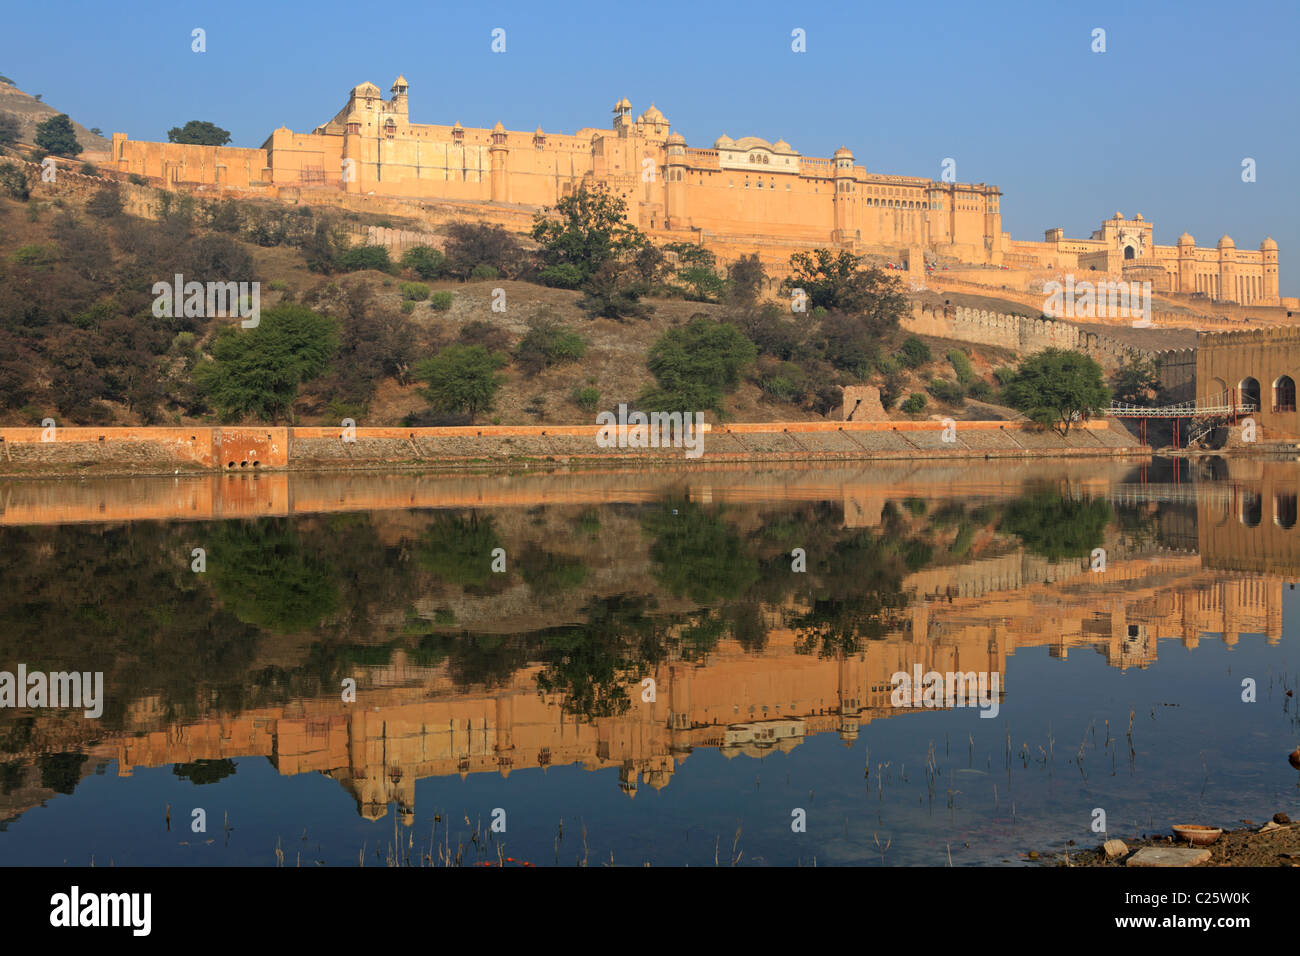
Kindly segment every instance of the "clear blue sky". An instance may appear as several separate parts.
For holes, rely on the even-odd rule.
[[[1283,295],[1300,295],[1300,74],[1295,51],[1300,5],[1294,0],[1240,4],[1194,2],[1054,3],[738,3],[706,2],[510,3],[225,2],[219,15],[206,3],[10,3],[0,41],[0,72],[82,123],[144,139],[165,139],[166,129],[192,119],[208,119],[232,131],[234,145],[257,146],[279,125],[307,131],[334,115],[351,87],[368,79],[386,91],[399,72],[410,82],[412,118],[419,121],[573,132],[583,126],[607,126],[614,101],[627,95],[638,113],[653,100],[692,145],[708,146],[719,134],[782,137],[805,155],[828,156],[843,143],[873,172],[939,177],[942,159],[955,158],[957,179],[1002,187],[1004,228],[1019,239],[1041,239],[1045,228],[1062,226],[1070,237],[1085,237],[1116,210],[1153,220],[1157,242],[1171,245],[1184,230],[1209,247],[1224,233],[1251,250],[1268,234],[1279,242]],[[207,53],[190,52],[192,28],[207,30]],[[1242,183],[1240,165],[1246,156],[1257,162],[1257,182]],[[506,29],[506,54],[490,52],[492,28]],[[806,30],[807,53],[791,52],[791,30]],[[1091,52],[1091,32],[1105,28],[1107,52]]]

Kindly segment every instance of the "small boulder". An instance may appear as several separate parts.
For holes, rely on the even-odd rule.
[[[1283,812],[1279,812],[1273,815],[1272,822],[1283,825],[1290,824],[1291,820],[1287,814]]]
[[[1211,851],[1207,849],[1172,847],[1144,847],[1126,861],[1126,865],[1132,867],[1182,867],[1198,865],[1211,859]]]
[[[1102,848],[1108,860],[1114,860],[1120,858],[1128,853],[1128,847],[1122,840],[1116,839],[1106,840]]]

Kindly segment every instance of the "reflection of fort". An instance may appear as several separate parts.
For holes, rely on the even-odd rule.
[[[1243,633],[1264,633],[1272,644],[1281,638],[1282,582],[1278,579],[1206,572],[1195,555],[1167,554],[1118,562],[1103,573],[1054,566],[1051,575],[1033,573],[1051,565],[1017,554],[947,570],[948,582],[940,595],[936,573],[923,570],[908,583],[932,597],[917,601],[908,626],[852,655],[829,659],[795,652],[795,633],[777,626],[764,653],[753,654],[725,641],[702,662],[671,661],[650,672],[657,682],[655,702],[642,702],[634,685],[627,714],[585,722],[564,713],[559,697],[537,695],[534,666],[516,672],[507,686],[491,691],[457,691],[443,670],[409,666],[400,650],[388,666],[364,672],[355,706],[326,698],[179,725],[166,725],[149,699],[136,702],[127,734],[93,748],[95,757],[116,759],[120,771],[207,759],[266,755],[283,775],[317,771],[340,781],[355,797],[362,816],[378,818],[395,802],[408,822],[413,818],[415,781],[426,777],[511,772],[574,764],[590,770],[617,769],[622,790],[633,796],[641,783],[661,789],[696,747],[716,747],[729,757],[791,750],[811,734],[836,733],[849,744],[874,720],[899,715],[890,703],[891,675],[919,663],[926,671],[1006,671],[1007,658],[1020,648],[1047,646],[1055,657],[1091,647],[1113,665],[1145,667],[1157,658],[1157,641],[1172,638],[1194,648],[1204,633],[1221,633],[1230,645]]]
[[[1147,489],[1131,496],[1140,503],[1165,494],[1187,503],[1157,512],[1161,540],[1201,549],[1136,548],[1108,539],[1111,556],[1105,571],[1093,573],[1085,560],[1050,562],[1017,547],[957,565],[923,568],[904,582],[914,599],[903,626],[853,654],[827,658],[796,652],[797,635],[784,623],[795,608],[767,608],[768,644],[760,654],[724,640],[703,661],[669,660],[648,673],[656,681],[656,700],[643,703],[637,685],[630,687],[630,709],[621,716],[584,721],[565,713],[559,696],[537,694],[538,665],[522,668],[498,689],[456,688],[445,666],[418,667],[397,650],[386,667],[358,670],[358,703],[316,699],[187,722],[168,722],[160,698],[134,701],[123,734],[93,746],[88,766],[114,759],[120,773],[194,760],[266,756],[282,775],[319,771],[346,786],[366,818],[381,818],[395,802],[407,823],[413,819],[415,783],[420,778],[535,770],[564,765],[616,770],[623,790],[633,796],[641,784],[662,789],[696,747],[717,748],[729,758],[789,751],[813,734],[835,733],[849,745],[875,720],[900,715],[891,704],[892,676],[896,671],[999,672],[1007,692],[1007,660],[1022,648],[1046,647],[1056,658],[1091,648],[1114,667],[1147,667],[1158,658],[1158,641],[1172,639],[1194,649],[1205,634],[1219,634],[1230,647],[1244,634],[1263,634],[1271,645],[1282,640],[1282,577],[1300,567],[1295,529],[1286,525],[1286,509],[1267,512],[1295,488],[1286,470],[1262,466],[1252,480],[1185,489]],[[845,492],[847,524],[874,524],[877,487]],[[1111,485],[1112,498],[1130,494]],[[1254,521],[1256,499],[1264,515]]]

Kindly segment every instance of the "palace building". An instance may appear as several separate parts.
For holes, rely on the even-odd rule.
[[[629,221],[658,239],[703,242],[726,252],[766,250],[768,259],[787,258],[791,249],[825,246],[898,255],[921,251],[965,264],[1032,269],[1084,269],[1151,281],[1157,291],[1190,292],[1239,303],[1278,304],[1277,249],[1270,238],[1256,251],[1238,251],[1226,236],[1215,249],[1199,249],[1187,234],[1174,246],[1155,246],[1150,222],[1117,216],[1087,240],[1066,240],[1059,229],[1048,231],[1044,242],[1015,242],[1002,230],[999,187],[870,172],[843,146],[829,158],[806,157],[782,139],[720,137],[707,148],[690,147],[654,104],[636,116],[627,98],[615,103],[609,128],[583,128],[572,134],[461,126],[412,123],[407,80],[399,75],[387,98],[370,82],[355,86],[338,114],[307,134],[280,127],[257,149],[130,141],[124,133],[113,134],[110,165],[121,172],[153,178],[170,188],[204,184],[247,193],[308,198],[313,190],[429,202],[473,202],[485,210],[539,210],[582,188],[605,188],[626,201]]]

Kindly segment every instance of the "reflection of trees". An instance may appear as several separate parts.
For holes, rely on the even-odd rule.
[[[999,532],[1017,535],[1026,549],[1051,561],[1089,556],[1090,552],[1104,543],[1104,533],[1112,514],[1111,506],[1105,500],[1067,498],[1054,489],[1043,489],[1011,502],[1004,507]]]
[[[258,646],[258,632],[215,604],[203,576],[189,571],[189,549],[208,538],[211,525],[139,523],[114,527],[74,526],[0,529],[0,622],[0,660],[42,662],[43,670],[103,671],[105,699],[101,727],[120,728],[129,702],[160,693],[165,713],[188,714],[198,710],[199,688],[217,689],[219,699],[247,685],[246,670]]]
[[[593,600],[585,609],[586,623],[575,627],[555,629],[540,635],[542,659],[546,665],[536,678],[539,692],[562,694],[564,711],[588,719],[620,715],[628,710],[630,703],[626,684],[638,679],[663,657],[661,629],[646,613],[648,603],[646,597],[623,595]]]
[[[424,533],[417,549],[419,560],[424,568],[446,583],[460,586],[468,590],[486,586],[495,578],[505,579],[506,575],[493,573],[491,567],[493,550],[502,546],[493,519],[471,512],[468,519],[452,514],[437,514]]]
[[[802,653],[817,652],[824,657],[859,651],[863,640],[878,639],[898,625],[899,613],[908,603],[902,588],[903,578],[923,543],[903,538],[899,529],[894,529],[894,534],[858,531],[836,543],[831,549],[809,556],[809,609],[791,622],[796,631],[796,650]]]
[[[721,509],[709,513],[691,500],[668,501],[642,519],[642,527],[646,534],[654,538],[649,552],[656,565],[655,577],[676,596],[686,596],[700,604],[738,597],[759,578],[756,559],[745,549],[740,537],[723,518]]]
[[[231,759],[202,759],[186,763],[178,763],[173,765],[173,774],[180,779],[187,779],[195,785],[203,785],[215,783],[236,773],[236,765]]]
[[[67,795],[72,794],[81,778],[81,768],[88,758],[86,754],[78,753],[53,753],[38,756],[37,763],[42,787]]]
[[[339,602],[339,589],[335,569],[327,562],[305,548],[298,530],[286,519],[270,519],[253,522],[232,522],[220,525],[211,531],[207,572],[214,590],[228,608],[242,621],[280,632],[292,632],[310,629],[335,610]]]
[[[517,563],[520,573],[535,597],[540,598],[561,593],[579,586],[587,579],[588,568],[580,559],[547,551],[532,542],[519,555]]]

